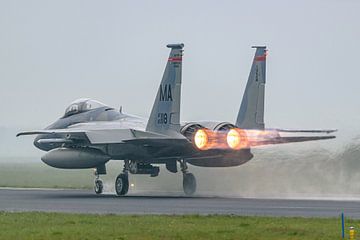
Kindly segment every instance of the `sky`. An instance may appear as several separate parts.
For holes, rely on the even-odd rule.
[[[181,121],[213,119],[234,122],[238,111],[250,68],[254,52],[251,45],[264,45],[268,46],[265,121],[267,127],[300,128],[337,128],[341,136],[355,136],[360,134],[360,81],[358,72],[360,51],[360,0],[284,1],[279,0],[269,1],[125,1],[66,0],[60,1],[34,0],[0,0],[0,127],[23,130],[43,128],[62,116],[68,104],[77,98],[86,97],[95,99],[117,108],[123,106],[124,112],[146,117],[149,113],[163,72],[169,51],[165,45],[169,43],[184,43],[183,75]]]

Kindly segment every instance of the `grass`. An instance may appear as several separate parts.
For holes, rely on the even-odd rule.
[[[253,240],[260,239],[278,240],[283,239],[340,239],[340,224],[339,219],[291,218],[265,217],[219,216],[215,215],[211,216],[186,215],[182,216],[160,216],[156,215],[134,216],[106,215],[73,214],[57,213],[40,213],[36,212],[22,213],[16,213],[0,212],[0,239],[65,239],[69,240],[76,239],[168,239],[249,239]],[[350,220],[346,224],[358,225],[360,221]]]

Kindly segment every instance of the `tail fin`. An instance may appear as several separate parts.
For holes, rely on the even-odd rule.
[[[174,133],[178,133],[180,130],[180,109],[181,87],[182,61],[182,55],[184,44],[170,44],[166,46],[171,49],[167,64],[154,103],[146,128],[146,132],[147,131],[158,133],[166,135],[174,135]]]
[[[236,122],[236,126],[240,128],[247,129],[264,129],[265,126],[264,121],[264,101],[265,89],[266,67],[266,55],[267,53],[266,46],[255,46],[256,50],[248,80],[239,111]]]

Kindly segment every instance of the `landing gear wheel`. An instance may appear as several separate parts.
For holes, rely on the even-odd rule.
[[[94,189],[96,194],[101,194],[103,191],[103,184],[102,180],[98,179],[96,179],[94,185]]]
[[[183,187],[184,193],[188,196],[190,196],[194,194],[196,190],[196,181],[195,176],[191,173],[184,173],[183,176]]]
[[[116,179],[115,184],[116,195],[117,194],[118,196],[122,196],[126,194],[127,194],[129,188],[129,184],[128,175],[124,173],[121,174],[120,173]]]

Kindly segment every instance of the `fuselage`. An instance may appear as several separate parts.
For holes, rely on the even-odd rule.
[[[215,167],[228,166],[238,166],[250,160],[253,156],[248,148],[241,151],[225,151],[221,150],[199,151],[190,150],[184,147],[182,151],[175,152],[171,149],[159,148],[154,149],[143,146],[136,146],[124,143],[115,145],[95,145],[90,146],[82,145],[82,147],[88,147],[98,149],[114,160],[135,159],[143,162],[160,163],[164,163],[170,159],[177,159],[184,158],[188,159],[189,163],[200,166],[211,166]],[[57,129],[71,129],[73,128],[86,130],[109,129],[133,129],[143,131],[146,129],[147,119],[132,115],[123,113],[103,104],[95,109],[83,109],[84,102],[75,101],[78,107],[78,111],[70,114],[68,112],[72,105],[67,108],[65,115],[47,127],[46,130]],[[63,136],[55,134],[39,134],[34,141],[34,145],[41,150],[48,151],[63,147],[80,147],[71,143],[67,143],[61,140]],[[84,100],[88,102],[93,100]],[[58,137],[59,141],[55,141]]]

